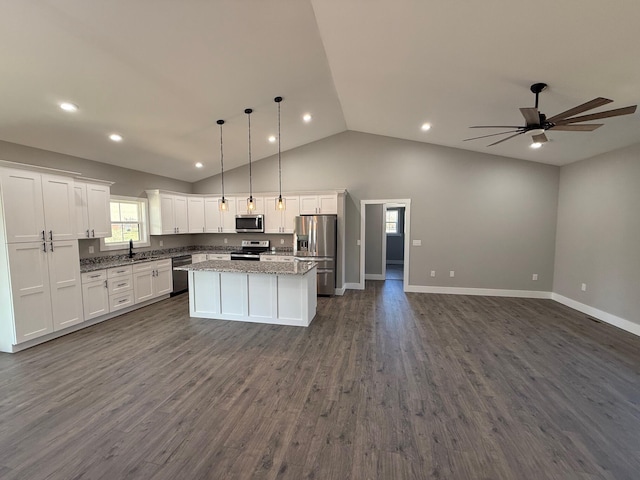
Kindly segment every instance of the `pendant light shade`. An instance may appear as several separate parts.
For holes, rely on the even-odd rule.
[[[247,114],[248,122],[248,149],[249,171],[250,195],[247,201],[247,211],[251,212],[255,211],[256,206],[252,194],[252,170],[251,147],[251,117],[252,109],[248,108],[243,111]]]
[[[285,210],[286,208],[285,200],[282,197],[282,179],[281,156],[281,103],[283,98],[279,96],[274,98],[274,100],[277,104],[278,110],[278,163],[279,189],[279,195],[275,206],[276,210],[281,211]]]
[[[219,211],[228,211],[228,204],[225,199],[224,192],[224,167],[223,156],[223,127],[222,127],[225,122],[224,120],[217,120],[217,124],[219,125],[220,129],[220,151],[221,173],[221,198],[219,201]]]

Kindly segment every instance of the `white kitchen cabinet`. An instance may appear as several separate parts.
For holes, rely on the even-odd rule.
[[[93,319],[109,313],[109,297],[107,273],[106,270],[99,270],[95,271],[82,273],[82,295],[84,319],[85,321]]]
[[[248,210],[247,205],[248,198],[248,194],[246,197],[236,197],[236,214],[240,215],[255,214],[265,214],[265,208],[264,197],[260,196],[253,196],[255,208],[253,211]]]
[[[124,266],[111,268],[107,270],[108,289],[109,299],[109,312],[113,312],[130,306],[134,305],[133,278],[133,269],[129,264]]]
[[[7,245],[13,312],[12,318],[3,318],[3,321],[12,321],[14,332],[13,345],[83,322],[83,317],[77,240],[56,242],[22,242]]]
[[[226,254],[221,254],[217,253],[215,254],[207,254],[206,257],[207,260],[230,261],[231,259],[231,255],[230,253]]]
[[[207,254],[193,254],[191,257],[191,263],[193,264],[202,262],[207,261]]]
[[[338,207],[337,206],[337,194],[324,194],[322,195],[302,195],[299,197],[300,215],[327,214],[337,214]]]
[[[285,210],[278,210],[275,208],[277,203],[277,197],[271,198],[267,197],[265,215],[265,233],[293,233],[295,217],[300,215],[299,196],[283,196],[285,203]]]
[[[106,238],[111,236],[110,211],[110,182],[89,182],[76,179],[74,183],[74,191],[76,214],[76,235],[78,239],[89,238]]]
[[[225,201],[228,205],[227,211],[220,211],[219,208],[220,197],[208,196],[204,199],[205,205],[205,233],[235,233],[236,197],[225,197]]]
[[[171,259],[161,260],[141,263],[133,265],[133,279],[134,303],[140,303],[162,295],[168,294],[173,291],[173,287],[171,265]]]
[[[149,201],[150,233],[152,235],[175,234],[188,233],[188,211],[187,196],[158,190],[146,190]]]
[[[74,181],[70,177],[19,170],[1,168],[0,173],[2,199],[4,206],[4,219],[7,243],[23,242],[68,240],[76,238],[74,193],[73,189]]]
[[[203,196],[190,196],[187,198],[188,202],[188,233],[205,233],[205,205]]]

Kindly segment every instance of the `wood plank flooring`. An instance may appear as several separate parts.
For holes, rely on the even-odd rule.
[[[348,291],[343,297],[319,298],[318,316],[308,329],[188,318],[188,296],[178,296],[14,355],[0,354],[0,476],[3,480],[234,479],[352,479],[356,480],[453,479],[588,479],[640,479],[640,339],[549,300],[410,294],[402,293],[402,281],[368,282],[364,291]]]

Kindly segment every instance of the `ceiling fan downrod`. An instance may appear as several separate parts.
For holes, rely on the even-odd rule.
[[[539,93],[543,91],[549,86],[545,83],[536,83],[532,85],[531,85],[530,89],[535,95],[535,108],[537,109],[538,107]]]

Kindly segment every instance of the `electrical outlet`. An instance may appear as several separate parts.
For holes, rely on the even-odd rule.
[[[95,247],[93,246],[89,246],[88,249],[89,253],[91,254],[95,253]]]
[[[412,245],[415,246],[421,246],[421,240],[412,240]]]
[[[163,246],[163,240],[160,240],[159,242],[159,246]]]
[[[285,240],[284,239],[280,239],[280,243],[281,245],[285,243]]]
[[[361,242],[359,238],[356,243],[358,247],[359,246],[361,245]]]
[[[581,289],[583,292],[587,290],[587,286],[586,283],[582,283],[581,285]]]
[[[449,273],[450,277],[455,277],[455,271],[451,270]]]
[[[536,273],[532,274],[532,279],[533,281],[537,281],[538,279],[538,274],[534,274]]]
[[[436,276],[436,272],[435,270],[431,270],[430,275],[431,277],[435,277]]]
[[[226,238],[224,238],[224,244],[227,244],[228,243],[228,239]]]

